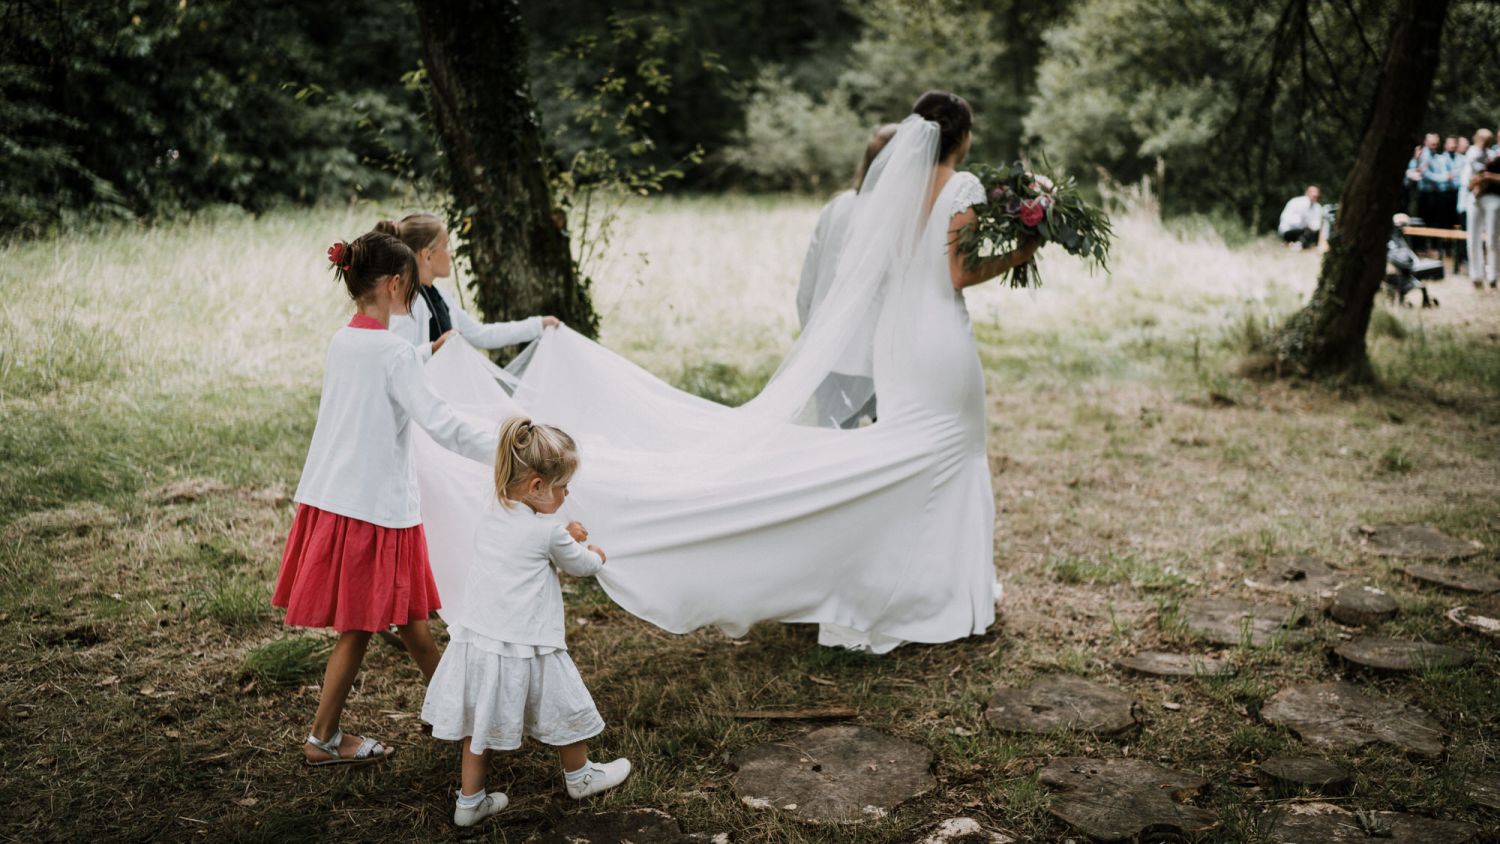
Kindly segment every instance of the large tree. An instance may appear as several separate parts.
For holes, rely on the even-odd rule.
[[[515,319],[535,314],[551,314],[592,336],[598,322],[589,300],[587,282],[577,272],[550,193],[537,113],[529,86],[526,38],[518,0],[415,0],[432,116],[445,159],[453,210],[452,221],[462,242],[461,253],[470,260],[478,306],[488,320]]]
[[[1274,339],[1277,367],[1280,372],[1300,375],[1347,377],[1360,381],[1371,377],[1365,339],[1373,305],[1384,276],[1386,244],[1400,197],[1400,179],[1414,139],[1420,135],[1428,96],[1438,63],[1441,38],[1450,0],[1402,0],[1395,14],[1377,93],[1355,162],[1345,182],[1330,250],[1323,261],[1316,290],[1308,304],[1289,319]]]

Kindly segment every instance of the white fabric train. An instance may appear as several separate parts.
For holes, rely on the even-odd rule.
[[[948,281],[946,236],[949,217],[983,197],[973,176],[960,172],[932,197],[936,125],[910,117],[870,170],[827,299],[763,392],[744,406],[732,409],[677,390],[634,364],[566,328],[546,331],[508,373],[462,342],[447,343],[425,368],[432,388],[461,411],[495,422],[516,412],[562,427],[580,442],[581,461],[564,514],[583,521],[610,558],[597,580],[626,610],[674,633],[714,624],[734,636],[763,620],[820,623],[822,643],[885,652],[905,641],[944,642],[985,631],[994,619],[994,504],[986,453],[983,378],[964,303]],[[445,603],[455,604],[473,553],[474,525],[493,491],[491,468],[457,456],[420,437],[417,458],[424,521],[434,573]],[[817,427],[833,417],[811,399],[850,356],[871,360],[880,419],[864,428]]]

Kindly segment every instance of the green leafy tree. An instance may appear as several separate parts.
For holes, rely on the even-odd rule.
[[[1147,0],[1085,0],[1065,22],[1051,29],[1025,126],[1032,145],[1044,148],[1056,162],[1077,173],[1100,167],[1118,181],[1133,182],[1164,167],[1163,203],[1170,212],[1227,209],[1258,228],[1273,226],[1280,205],[1311,183],[1323,184],[1327,195],[1337,195],[1357,150],[1375,96],[1397,0],[1280,0],[1273,4],[1231,4],[1210,0],[1158,3]],[[1468,133],[1500,112],[1500,91],[1475,69],[1500,58],[1500,5],[1469,0],[1454,3],[1453,24],[1446,29],[1435,82],[1429,98],[1428,125],[1447,133]]]
[[[417,65],[410,10],[401,0],[361,0],[336,7],[302,0],[271,4],[208,0],[174,3],[83,1],[60,4],[0,0],[0,119],[0,141],[7,153],[0,167],[0,226],[27,234],[49,231],[80,215],[153,215],[229,201],[257,211],[280,202],[390,193],[403,187],[406,178],[431,166],[432,148],[421,118],[420,97],[402,84],[401,71]]]
[[[1331,248],[1322,265],[1317,288],[1308,304],[1288,320],[1273,340],[1278,370],[1286,373],[1367,380],[1371,377],[1365,342],[1372,310],[1386,270],[1386,246],[1400,185],[1391,175],[1401,172],[1410,153],[1408,140],[1420,130],[1437,63],[1450,0],[1402,0],[1393,16],[1384,63],[1370,117],[1347,181]]]

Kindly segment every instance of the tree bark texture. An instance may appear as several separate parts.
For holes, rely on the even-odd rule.
[[[573,263],[566,232],[556,223],[542,149],[540,125],[528,81],[526,37],[518,0],[415,0],[431,115],[444,157],[453,205],[452,224],[462,243],[460,252],[470,260],[477,304],[487,321],[512,320],[534,315],[554,315],[589,337],[596,335],[597,319],[590,302],[586,279],[580,278]]]
[[[1357,156],[1340,200],[1336,225],[1320,273],[1317,288],[1308,304],[1289,319],[1274,339],[1278,373],[1314,377],[1328,376],[1367,380],[1371,375],[1365,340],[1373,306],[1386,271],[1386,244],[1400,197],[1401,181],[1412,147],[1421,135],[1422,123],[1439,57],[1439,46],[1450,0],[1402,0],[1395,14],[1378,90]]]

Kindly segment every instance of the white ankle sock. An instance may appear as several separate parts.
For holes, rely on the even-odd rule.
[[[584,764],[576,770],[571,772],[565,772],[565,779],[567,782],[574,783],[581,781],[593,764],[590,760],[586,759]]]
[[[461,789],[457,792],[457,805],[464,808],[473,808],[479,805],[487,795],[487,791],[482,787],[476,794],[470,795],[464,794]]]

